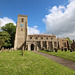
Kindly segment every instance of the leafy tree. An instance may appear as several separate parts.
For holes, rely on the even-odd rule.
[[[4,38],[3,40],[0,36],[0,49],[2,47],[4,43]]]
[[[10,38],[10,42],[12,45],[13,48],[14,46],[14,41],[15,37],[16,27],[13,23],[9,23],[4,26],[0,28],[4,31],[5,31],[9,33],[11,37]],[[8,45],[7,42],[6,45]],[[9,42],[8,41],[8,43],[9,43]]]
[[[5,31],[1,31],[0,34],[0,49],[3,45],[4,46],[6,47],[11,46],[10,41],[10,34]]]
[[[68,36],[67,38],[69,43],[72,44],[72,42],[70,38]]]

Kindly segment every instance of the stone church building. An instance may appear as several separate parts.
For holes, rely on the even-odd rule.
[[[26,15],[18,15],[18,17],[16,31],[14,45],[14,49],[17,50],[21,50],[26,48],[26,49],[30,51],[31,50],[39,50],[44,49],[48,50],[55,49],[67,48],[67,42],[68,40],[64,38],[56,38],[56,36],[54,35],[38,34],[36,34],[28,35],[28,16]]]

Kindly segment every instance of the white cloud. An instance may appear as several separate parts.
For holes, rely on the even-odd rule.
[[[32,26],[34,27],[28,27],[28,34],[39,34],[40,32],[37,28],[37,26]]]
[[[5,24],[10,23],[14,23],[16,26],[16,23],[14,22],[15,21],[7,17],[2,17],[4,18],[0,18],[0,24],[1,28],[3,26],[5,26]],[[40,32],[37,28],[37,26],[32,26],[34,27],[28,27],[28,33],[31,34],[39,34]]]
[[[14,23],[15,26],[17,24],[11,19],[7,17],[2,17],[4,18],[0,18],[0,23],[1,27],[4,26],[6,25],[4,24],[10,23]]]
[[[37,26],[34,26],[34,28],[37,28]]]
[[[1,19],[0,21],[0,28],[1,26]]]
[[[46,25],[46,31],[45,32],[46,34],[54,34],[59,36],[65,36],[66,37],[67,36],[71,37],[73,39],[75,38],[75,34],[74,33],[75,33],[75,0],[70,0],[70,3],[65,7],[65,6],[62,6],[60,5],[58,8],[57,6],[52,7],[52,9],[49,10],[49,14],[45,16],[45,18],[43,19],[43,22],[45,22]],[[73,35],[72,34],[73,34]],[[73,36],[73,37],[72,37]]]
[[[75,1],[75,0],[69,0],[69,2]]]

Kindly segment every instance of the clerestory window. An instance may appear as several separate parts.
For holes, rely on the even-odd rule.
[[[34,38],[37,39],[38,39],[38,37]]]
[[[32,37],[29,38],[32,39]]]
[[[43,39],[43,37],[40,38]]]

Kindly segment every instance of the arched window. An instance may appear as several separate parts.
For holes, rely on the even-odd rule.
[[[52,36],[51,39],[52,40],[53,40]]]
[[[43,41],[43,47],[46,47],[47,45],[46,41]]]
[[[64,47],[66,47],[66,43],[64,43]]]
[[[22,17],[21,22],[24,22],[24,18],[23,19]]]
[[[55,41],[54,43],[54,47],[57,47],[57,43]]]
[[[41,46],[41,42],[39,41],[37,41],[37,45],[39,48],[40,50]]]
[[[34,38],[37,39],[38,39],[38,37]]]

